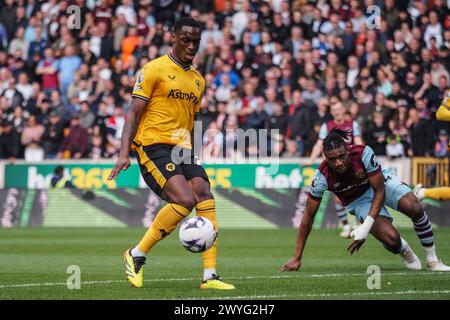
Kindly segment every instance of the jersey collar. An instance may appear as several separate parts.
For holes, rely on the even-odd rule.
[[[179,63],[171,54],[172,53],[168,53],[168,56],[171,60],[185,71],[188,71],[190,68],[190,66],[186,67]]]

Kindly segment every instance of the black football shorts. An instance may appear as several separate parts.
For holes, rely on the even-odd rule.
[[[199,164],[199,160],[194,155],[192,151],[188,149],[183,149],[167,144],[156,144],[148,146],[139,146],[135,145],[136,148],[137,158],[141,173],[145,182],[157,195],[161,197],[165,183],[173,176],[179,174],[183,175],[188,181],[196,177],[202,177],[209,183],[208,177],[203,167]]]

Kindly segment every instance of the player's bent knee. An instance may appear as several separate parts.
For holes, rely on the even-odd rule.
[[[413,221],[417,221],[423,217],[424,211],[420,203],[416,197],[412,192],[410,192],[401,199],[400,202],[399,210],[410,217]]]
[[[422,218],[424,213],[424,211],[422,207],[419,202],[414,202],[416,203],[412,203],[410,209],[412,221],[416,221]]]
[[[387,235],[386,239],[383,244],[384,244],[384,247],[389,251],[395,254],[400,252],[401,246],[401,242],[400,235],[397,233],[392,232]]]
[[[214,198],[210,190],[210,185],[204,179],[200,179],[195,183],[191,183],[191,185],[194,195],[195,201],[196,203],[200,203],[206,200],[213,199],[215,199]]]
[[[201,194],[197,195],[196,199],[196,203],[199,203],[207,200],[214,199],[214,198],[211,192],[209,190],[206,192],[202,192]]]
[[[192,211],[195,205],[195,200],[193,196],[182,196],[180,197],[179,197],[173,201],[172,202],[184,207],[185,208],[191,211]]]
[[[389,251],[393,253],[397,253],[400,252],[401,246],[401,239],[399,233],[394,230],[390,231],[388,231],[384,238],[383,243],[384,247]]]

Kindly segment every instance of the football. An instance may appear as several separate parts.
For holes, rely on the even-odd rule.
[[[179,235],[179,239],[181,243],[188,251],[196,253],[203,252],[209,249],[213,244],[216,238],[216,233],[213,225],[211,221],[203,217],[198,216],[187,219],[183,222],[180,228]]]

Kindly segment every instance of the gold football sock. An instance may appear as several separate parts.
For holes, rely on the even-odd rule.
[[[449,200],[450,198],[450,187],[441,187],[437,188],[426,188],[424,192],[424,196],[425,198],[429,198],[437,200]]]
[[[154,245],[172,232],[180,221],[189,215],[190,211],[184,207],[177,204],[170,203],[160,209],[152,224],[143,237],[138,246],[139,250],[145,253],[148,253]]]
[[[212,222],[216,231],[216,236],[218,231],[218,225],[216,216],[215,205],[215,199],[209,199],[196,204],[195,209],[196,207],[196,215],[206,218]],[[217,252],[217,238],[212,247],[206,251],[202,253],[203,261],[203,266],[206,270],[206,268],[216,268]]]

